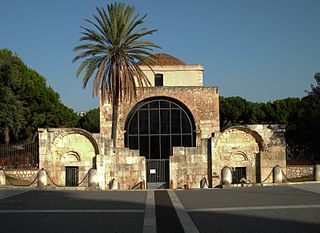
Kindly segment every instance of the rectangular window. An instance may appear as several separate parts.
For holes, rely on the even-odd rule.
[[[155,74],[155,86],[163,86],[163,74]]]

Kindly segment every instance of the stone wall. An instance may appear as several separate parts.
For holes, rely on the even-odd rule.
[[[206,147],[173,147],[173,156],[170,156],[170,160],[169,164],[170,168],[170,177],[172,184],[172,188],[183,188],[186,184],[191,188],[200,188],[200,180],[204,177],[208,180],[207,174],[208,164],[206,151]]]
[[[304,178],[308,177],[313,178],[314,172],[314,165],[287,165],[286,170],[286,175],[288,179],[300,178]]]
[[[66,167],[69,166],[74,166],[79,167],[79,181],[82,181],[85,177],[90,169],[95,167],[95,163],[96,155],[99,154],[99,147],[97,138],[93,134],[81,129],[52,128],[48,129],[39,129],[39,168],[46,170],[48,175],[56,185],[65,185]],[[83,182],[85,186],[87,181]]]
[[[272,176],[269,176],[274,166],[279,165],[285,172],[286,164],[284,134],[284,130],[282,126],[276,125],[249,125],[245,126],[237,126],[231,127],[220,133],[215,134],[215,136],[212,140],[212,168],[213,172],[216,176],[221,174],[222,168],[226,166],[232,169],[239,167],[246,167],[246,176],[247,182],[254,183],[258,183],[262,181],[267,182],[272,182]],[[213,179],[213,185],[216,185],[221,181],[218,179]]]
[[[257,170],[257,159],[263,147],[256,141],[259,141],[259,135],[252,131],[246,127],[232,127],[227,129],[220,134],[215,135],[215,138],[212,139],[212,170],[217,174],[221,175],[222,169],[226,166],[234,170],[237,167],[246,167],[246,176],[247,182],[254,183],[257,181],[257,176],[259,173]],[[220,180],[216,179],[212,181],[214,186],[219,184]]]
[[[187,107],[190,111],[195,121],[196,129],[196,136],[197,146],[200,146],[201,142],[201,138],[210,138],[212,133],[213,132],[220,132],[219,119],[219,96],[217,87],[152,87],[148,88],[145,88],[144,91],[138,90],[137,99],[129,103],[123,103],[119,108],[119,115],[117,133],[117,147],[124,147],[124,136],[125,124],[128,116],[138,102],[149,98],[162,97],[173,98]],[[112,115],[111,106],[108,102],[100,105],[100,128],[101,136],[107,139],[111,138]]]
[[[257,166],[260,172],[260,181],[257,182],[272,182],[272,177],[271,173],[273,168],[278,165],[285,174],[286,172],[286,147],[284,135],[285,129],[285,125],[274,125],[248,125],[248,129],[249,128],[260,135],[263,141],[261,144],[263,148],[258,159],[258,163]]]
[[[100,189],[109,190],[109,183],[113,178],[117,184],[116,189],[128,189],[139,182],[145,180],[145,158],[139,156],[138,151],[121,148],[112,148],[112,144],[110,140],[105,140],[98,134],[93,134],[81,129],[71,129],[65,128],[53,129],[39,129],[39,150],[40,154],[39,161],[39,168],[47,171],[49,177],[53,180],[53,184],[48,180],[49,184],[53,185],[58,185],[64,186],[66,178],[66,166],[75,166],[79,168],[79,182],[85,178],[91,168],[96,168],[98,172],[99,185]],[[87,186],[88,179],[85,179],[82,186]]]
[[[97,156],[97,167],[99,179],[99,184],[100,188],[106,190],[111,189],[110,183],[114,178],[114,184],[113,189],[130,189],[136,184],[142,181],[146,182],[146,170],[145,157],[139,156],[139,152],[135,150],[131,150],[124,148],[115,148],[107,147],[106,154]]]
[[[20,180],[31,182],[36,178],[39,171],[38,169],[6,169],[5,172],[6,175]],[[36,181],[34,185],[38,184],[36,183]]]

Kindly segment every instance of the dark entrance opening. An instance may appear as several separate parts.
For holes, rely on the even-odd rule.
[[[246,167],[236,167],[233,171],[233,182],[231,183],[238,184],[242,183],[246,181]]]
[[[78,186],[79,178],[79,167],[75,166],[69,166],[65,167],[66,170],[66,174],[65,178],[66,178],[65,182],[66,186]]]
[[[160,183],[165,183],[166,187],[169,188],[169,158],[172,154],[172,148],[181,146],[186,147],[192,147],[196,145],[195,134],[195,124],[191,113],[183,104],[175,100],[168,98],[163,97],[159,98],[153,98],[145,100],[136,105],[136,106],[128,116],[125,128],[125,147],[132,149],[138,149],[141,156],[145,156],[147,160],[147,188],[149,183],[159,183],[156,185],[161,185]]]
[[[169,159],[147,159],[146,162],[147,179],[148,183],[148,188],[151,189],[160,189],[165,188],[163,189],[169,188],[168,183],[169,177]]]

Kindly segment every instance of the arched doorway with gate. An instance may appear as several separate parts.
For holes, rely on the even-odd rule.
[[[162,187],[167,188],[169,187],[169,158],[172,154],[172,148],[181,146],[186,147],[192,147],[196,145],[195,123],[192,115],[188,108],[179,101],[171,98],[161,97],[155,97],[143,100],[136,105],[128,115],[125,126],[125,147],[139,150],[139,154],[146,157],[147,184],[147,188],[158,188]]]

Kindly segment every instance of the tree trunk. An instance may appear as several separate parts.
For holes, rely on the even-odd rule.
[[[113,147],[116,148],[117,132],[118,115],[118,111],[119,103],[117,99],[115,100],[114,101],[112,105],[112,131],[111,138],[113,141]]]
[[[9,129],[6,125],[4,128],[4,133],[3,131],[4,135],[4,144],[8,145],[10,141],[9,130]]]

